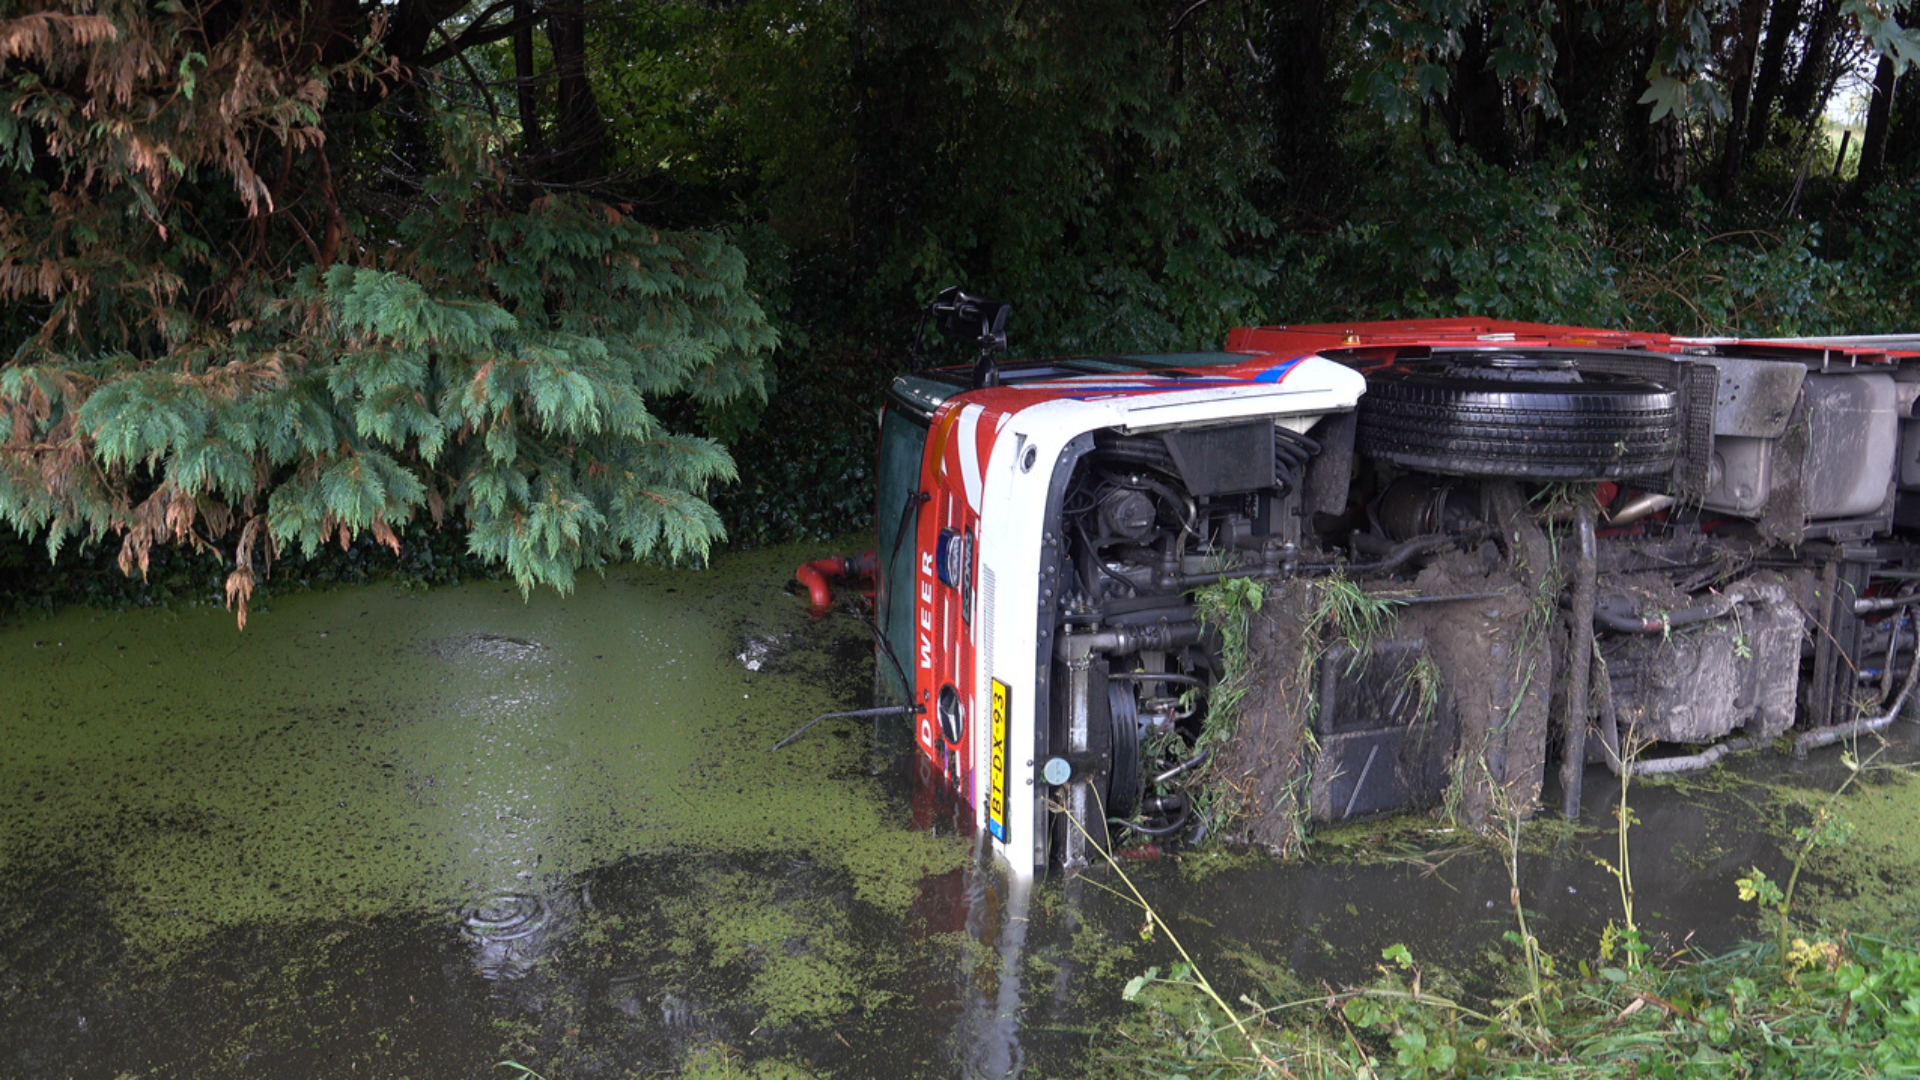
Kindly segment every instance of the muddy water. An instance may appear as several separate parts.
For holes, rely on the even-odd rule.
[[[735,1069],[773,1076],[776,1060],[822,1076],[1073,1075],[1122,1014],[1118,986],[1171,954],[1163,937],[1141,938],[1139,913],[1089,883],[1022,889],[981,868],[959,812],[917,782],[903,731],[833,720],[777,755],[766,747],[816,711],[864,706],[872,672],[866,633],[849,618],[814,622],[783,588],[790,567],[818,552],[786,550],[721,560],[708,572],[621,569],[565,598],[485,584],[417,593],[370,587],[276,599],[242,635],[220,610],[61,613],[0,626],[0,1076],[14,1077],[514,1076],[497,1063],[519,1060],[553,1080]],[[1383,945],[1404,941],[1432,962],[1471,964],[1510,924],[1507,875],[1483,843],[1419,826],[1334,833],[1305,866],[1217,854],[1135,863],[1140,885],[1203,956],[1259,951],[1310,981],[1363,977]],[[1706,791],[1674,786],[1636,791],[1635,869],[1641,917],[1665,946],[1727,944],[1751,930],[1730,881],[1750,865],[1780,868],[1776,823],[1797,812],[1767,786],[1734,777]],[[1549,944],[1581,951],[1618,907],[1611,878],[1591,857],[1612,852],[1607,834],[1532,829],[1521,881]],[[1760,762],[1743,769],[1795,773],[1808,791],[1833,782],[1831,766]],[[1594,782],[1587,820],[1604,821],[1613,790]],[[1215,979],[1244,978],[1225,958]]]
[[[279,598],[240,633],[219,609],[111,613],[77,610],[0,628],[0,821],[0,1076],[289,1076],[360,1068],[376,1075],[481,1076],[506,1057],[561,1064],[554,1077],[673,1067],[682,1046],[700,1038],[815,1037],[895,990],[911,957],[899,928],[922,880],[960,867],[966,842],[911,823],[875,773],[870,731],[831,723],[777,756],[765,748],[807,715],[852,704],[872,683],[866,634],[852,621],[815,624],[782,588],[797,553],[730,560],[708,573],[621,570],[564,598],[484,584],[425,593],[369,588]]]

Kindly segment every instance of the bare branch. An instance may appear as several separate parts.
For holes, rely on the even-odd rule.
[[[544,16],[543,8],[537,7],[527,14],[496,24],[488,22],[500,11],[513,9],[513,0],[498,0],[488,8],[465,30],[439,47],[423,53],[416,63],[422,67],[434,67],[474,47],[505,39],[524,27],[538,24]]]
[[[1213,0],[1196,0],[1181,12],[1169,26],[1166,33],[1170,36],[1178,32],[1187,20],[1202,8],[1210,4]]]

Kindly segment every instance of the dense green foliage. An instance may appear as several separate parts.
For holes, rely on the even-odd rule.
[[[1866,788],[1910,792],[1914,767],[1879,763],[1885,745],[1861,758],[1859,746],[1842,753],[1846,778],[1830,793],[1802,792],[1787,820],[1805,820],[1780,837],[1790,861],[1782,883],[1755,867],[1726,886],[1754,906],[1771,939],[1710,956],[1680,945],[1660,958],[1643,935],[1634,902],[1632,784],[1624,780],[1615,809],[1615,853],[1599,861],[1617,882],[1619,908],[1587,956],[1557,957],[1540,947],[1521,887],[1522,825],[1514,819],[1492,829],[1510,884],[1509,952],[1489,955],[1495,970],[1471,990],[1447,972],[1426,969],[1407,944],[1388,946],[1371,982],[1355,988],[1306,987],[1285,967],[1254,956],[1238,957],[1251,990],[1231,1002],[1179,943],[1173,928],[1134,892],[1150,923],[1177,948],[1183,962],[1166,971],[1154,967],[1129,981],[1121,996],[1139,1006],[1125,1037],[1104,1046],[1105,1068],[1113,1074],[1242,1077],[1368,1077],[1422,1080],[1441,1077],[1762,1078],[1909,1076],[1920,1072],[1920,953],[1912,941],[1911,913],[1877,911],[1851,930],[1794,903],[1803,871],[1833,868],[1829,856],[1856,838],[1848,800]],[[1863,851],[1868,874],[1899,879],[1905,857],[1898,853]]]
[[[239,599],[266,556],[356,537],[392,545],[408,521],[445,523],[528,586],[623,553],[696,554],[723,532],[747,543],[859,529],[868,515],[871,404],[904,357],[919,303],[955,281],[1014,302],[1017,352],[1210,348],[1235,324],[1462,313],[1703,333],[1873,332],[1920,326],[1914,198],[1920,167],[1920,41],[1907,0],[1104,0],[906,5],[830,0],[508,0],[284,0],[273,4],[10,0],[0,6],[0,325],[9,348],[0,392],[12,414],[0,508],[16,530],[39,541],[116,541],[130,570],[162,543],[220,551]]]
[[[1916,49],[1905,4],[1829,0],[1686,0],[1676,3],[1349,0],[1269,1],[1052,0],[1043,4],[867,5],[834,0],[750,0],[723,8],[688,2],[604,26],[604,66],[623,87],[645,87],[641,108],[609,118],[612,143],[626,165],[658,177],[669,209],[691,222],[729,215],[766,228],[781,257],[764,261],[787,339],[773,411],[732,443],[748,467],[745,487],[720,501],[736,536],[826,535],[865,520],[867,407],[901,366],[918,304],[954,281],[1014,302],[1014,350],[1025,353],[1214,347],[1233,324],[1466,314],[1707,333],[1875,332],[1920,326],[1909,259],[1917,228],[1908,208],[1920,156],[1920,79],[1899,76]]]
[[[1861,936],[1833,939],[1800,938],[1784,961],[1770,946],[1752,946],[1655,970],[1632,972],[1613,966],[1590,967],[1554,981],[1544,1021],[1537,1024],[1508,1007],[1510,1000],[1475,1001],[1444,977],[1423,970],[1403,945],[1389,949],[1378,978],[1366,987],[1341,993],[1303,988],[1280,971],[1268,971],[1266,990],[1241,1002],[1245,1037],[1196,986],[1191,969],[1153,970],[1127,987],[1155,1040],[1110,1045],[1103,1056],[1113,1075],[1330,1078],[1561,1077],[1714,1080],[1725,1077],[1780,1078],[1904,1076],[1920,1071],[1920,954],[1909,944]]]
[[[225,595],[244,614],[258,568],[280,551],[305,553],[366,537],[398,551],[402,529],[417,519],[460,522],[470,554],[504,567],[522,584],[568,587],[577,568],[636,553],[695,558],[724,533],[705,490],[735,475],[730,456],[710,438],[673,432],[650,403],[677,400],[698,411],[765,399],[762,361],[775,337],[747,283],[744,256],[716,230],[663,232],[632,217],[632,205],[531,183],[501,155],[509,135],[383,51],[393,35],[379,12],[338,25],[299,21],[306,8],[108,4],[76,10],[16,11],[0,28],[0,113],[10,170],[0,176],[0,295],[13,339],[0,383],[11,431],[0,456],[0,517],[56,554],[71,539],[119,538],[121,568],[144,573],[156,544],[216,549],[230,559]]]
[[[531,586],[567,587],[577,569],[632,555],[696,558],[723,535],[747,543],[846,533],[868,525],[873,403],[905,359],[918,304],[953,282],[1013,301],[1018,352],[1208,348],[1234,324],[1469,314],[1719,335],[1920,330],[1920,42],[1909,0],[954,0],[646,0],[0,0],[0,520],[69,569],[76,543],[184,593],[207,566],[242,613],[259,579],[338,545],[352,569],[379,547],[422,576],[444,573],[448,545]],[[1295,1025],[1280,980],[1251,1041],[1182,973],[1136,987],[1189,1063],[1336,1075],[1811,1075],[1809,1062],[1861,1074],[1916,1069],[1920,960],[1903,945],[1816,935],[1685,968],[1564,971],[1530,991],[1529,1016],[1466,1012],[1399,954],[1375,987]]]

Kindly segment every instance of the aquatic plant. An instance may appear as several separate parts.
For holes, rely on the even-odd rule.
[[[1519,949],[1528,984],[1528,992],[1509,1003],[1502,1015],[1511,1015],[1525,1005],[1543,1035],[1548,1022],[1546,1011],[1547,979],[1553,972],[1553,959],[1543,951],[1538,938],[1530,927],[1520,884],[1520,860],[1523,808],[1507,789],[1495,787],[1494,798],[1499,814],[1494,831],[1500,843],[1501,853],[1509,884],[1509,900],[1518,928],[1503,935],[1504,939]]]
[[[1682,956],[1653,963],[1634,916],[1629,830],[1636,822],[1623,788],[1615,819],[1616,860],[1600,860],[1619,882],[1624,925],[1611,924],[1596,960],[1561,965],[1531,934],[1519,883],[1520,821],[1510,805],[1496,830],[1518,929],[1505,936],[1518,950],[1517,988],[1494,990],[1486,1006],[1476,1005],[1440,972],[1426,969],[1404,943],[1388,946],[1372,980],[1352,989],[1306,988],[1282,966],[1253,956],[1237,958],[1263,985],[1227,1011],[1190,956],[1164,975],[1155,967],[1128,983],[1123,996],[1141,1009],[1136,1020],[1096,1046],[1099,1068],[1109,1074],[1321,1078],[1530,1077],[1718,1079],[1726,1076],[1784,1078],[1920,1074],[1920,950],[1910,943],[1872,934],[1802,931],[1791,922],[1793,885],[1813,852],[1844,842],[1850,832],[1835,806],[1873,762],[1848,755],[1848,775],[1793,835],[1799,843],[1786,887],[1756,870],[1738,882],[1742,894],[1774,915],[1775,941],[1748,943],[1716,956]]]
[[[1621,923],[1610,921],[1602,935],[1601,960],[1611,960],[1616,949],[1624,954],[1627,971],[1637,971],[1641,966],[1648,948],[1637,921],[1632,871],[1630,828],[1639,822],[1629,803],[1628,793],[1638,748],[1630,737],[1623,737],[1622,758],[1618,765],[1619,796],[1613,812],[1615,820],[1615,858],[1611,860],[1596,858],[1596,862],[1614,878],[1621,907]],[[1606,678],[1604,663],[1596,646],[1594,654],[1600,665],[1601,677]]]
[[[1798,842],[1785,885],[1777,883],[1756,866],[1736,882],[1741,900],[1756,903],[1774,924],[1776,956],[1789,967],[1800,966],[1789,943],[1794,930],[1793,913],[1794,896],[1807,863],[1816,850],[1841,846],[1851,839],[1855,825],[1839,810],[1842,797],[1870,772],[1894,769],[1907,773],[1910,768],[1876,763],[1887,747],[1884,742],[1863,760],[1859,755],[1857,745],[1843,752],[1840,759],[1847,772],[1840,784],[1814,807],[1810,822],[1793,828],[1793,837]]]

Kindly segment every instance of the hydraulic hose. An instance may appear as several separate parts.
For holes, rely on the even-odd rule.
[[[1064,633],[1059,636],[1055,650],[1058,657],[1067,664],[1082,663],[1093,653],[1111,654],[1153,650],[1167,651],[1198,643],[1203,632],[1197,623],[1184,622],[1082,633]]]
[[[1734,609],[1734,600],[1722,597],[1694,607],[1644,617],[1613,602],[1596,605],[1592,620],[1605,629],[1623,633],[1654,634],[1709,621],[1725,616]]]
[[[1202,749],[1195,757],[1179,763],[1163,771],[1152,778],[1152,782],[1157,784],[1164,783],[1203,764],[1210,757],[1211,749]]]
[[[1795,755],[1803,755],[1810,749],[1827,745],[1862,734],[1882,731],[1898,717],[1912,693],[1920,673],[1920,648],[1916,648],[1913,662],[1900,690],[1884,715],[1805,732],[1794,740]]]
[[[1298,569],[1306,571],[1324,571],[1343,570],[1350,574],[1390,573],[1399,569],[1417,557],[1453,546],[1463,547],[1491,535],[1492,529],[1478,528],[1466,530],[1458,535],[1442,534],[1430,534],[1414,537],[1395,545],[1378,561],[1367,563],[1354,562],[1301,564]]]
[[[795,571],[795,578],[810,592],[811,614],[816,617],[823,617],[831,611],[833,604],[832,584],[837,580],[870,581],[876,570],[876,553],[871,550],[854,555],[830,557],[805,563]]]
[[[1198,676],[1165,672],[1113,672],[1108,675],[1109,682],[1137,683],[1165,683],[1175,685],[1198,686],[1203,682]]]
[[[1173,835],[1186,827],[1192,816],[1191,802],[1183,795],[1159,796],[1149,800],[1143,811],[1164,813],[1172,809],[1176,816],[1165,825],[1153,826],[1139,822],[1114,818],[1115,823],[1142,835],[1161,837]]]
[[[1624,762],[1621,767],[1630,770],[1631,776],[1671,775],[1705,770],[1727,755],[1764,745],[1766,741],[1756,736],[1741,736],[1711,746],[1698,754]]]

